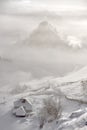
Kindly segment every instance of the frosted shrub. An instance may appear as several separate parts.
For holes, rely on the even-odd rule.
[[[48,114],[49,115],[53,117],[54,117],[54,119],[59,117],[60,116],[60,112],[61,108],[60,110],[61,106],[60,108],[60,102],[57,98],[53,97],[50,97],[44,100],[44,107],[46,110]]]
[[[59,118],[61,115],[61,107],[59,99],[58,99],[54,97],[48,97],[43,100],[43,105],[38,114],[39,114],[40,123],[40,127],[42,127],[43,126],[45,122],[50,122],[54,120]]]
[[[81,81],[81,84],[83,88],[83,93],[86,97],[87,95],[87,80],[83,80],[85,81]]]

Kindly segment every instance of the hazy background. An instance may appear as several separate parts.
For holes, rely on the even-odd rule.
[[[0,0],[0,53],[1,57],[0,64],[0,76],[1,84],[5,83],[14,82],[18,82],[24,79],[25,81],[28,80],[35,78],[39,78],[52,76],[55,77],[62,76],[77,70],[87,65],[87,32],[87,1],[85,0],[74,0],[76,1],[70,0],[17,0]],[[64,45],[59,44],[58,42],[58,47],[56,48],[52,46],[43,48],[43,45],[40,49],[37,45],[37,47],[32,47],[32,48],[28,45],[25,44],[26,39],[28,43],[30,34],[32,33],[34,29],[38,28],[38,26],[40,22],[44,21],[44,20],[51,24],[58,32],[59,36],[62,36],[65,41],[67,41],[68,37],[71,37],[70,42],[68,42]],[[78,42],[75,41],[76,37],[78,40]],[[73,37],[75,37],[74,39],[73,41]]]

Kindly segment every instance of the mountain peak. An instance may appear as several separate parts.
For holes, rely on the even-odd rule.
[[[29,38],[28,43],[30,46],[43,47],[54,47],[58,46],[58,48],[61,43],[61,45],[65,43],[64,42],[58,34],[56,28],[53,26],[47,21],[42,21],[35,30],[33,30]]]

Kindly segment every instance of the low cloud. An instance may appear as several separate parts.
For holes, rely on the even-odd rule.
[[[73,48],[82,48],[82,41],[78,38],[74,36],[68,36],[67,39],[68,45]]]

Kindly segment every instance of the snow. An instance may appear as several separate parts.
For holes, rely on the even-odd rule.
[[[87,128],[87,127],[82,127],[84,128],[77,128],[74,130],[86,130]]]

